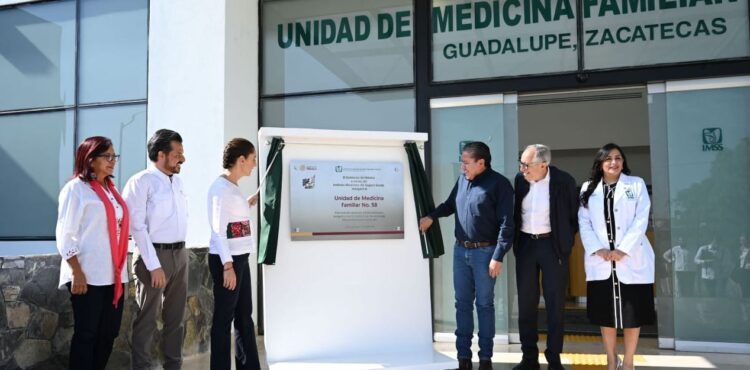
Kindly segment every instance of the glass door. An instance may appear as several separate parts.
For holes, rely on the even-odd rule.
[[[683,350],[735,352],[750,353],[750,245],[747,239],[750,232],[750,76],[649,84],[649,111],[653,184],[653,210],[657,264],[656,281],[660,346]]]
[[[517,171],[518,143],[517,94],[490,95],[435,99],[431,99],[431,160],[433,195],[438,204],[446,199],[460,175],[460,156],[463,145],[472,141],[483,141],[490,147],[492,157],[491,164],[493,169],[512,180]],[[435,339],[439,341],[454,341],[454,332],[456,328],[452,274],[453,246],[455,242],[454,231],[454,220],[451,216],[440,220],[445,248],[445,256],[434,260],[432,284],[433,288],[434,320]],[[496,325],[496,343],[508,343],[509,293],[509,285],[515,286],[512,251],[506,255],[502,273],[496,284],[495,293]]]

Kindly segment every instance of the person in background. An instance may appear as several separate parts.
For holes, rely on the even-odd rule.
[[[750,321],[750,245],[748,245],[745,233],[739,236],[738,261],[736,265],[732,270],[731,277],[740,288],[741,292],[741,308],[743,321]]]
[[[673,271],[675,284],[673,292],[674,296],[681,297],[692,295],[692,287],[694,283],[694,272],[688,271],[687,266],[688,262],[689,252],[684,246],[683,237],[678,237],[676,245],[673,246],[665,252],[663,253],[662,257],[668,267],[664,271]],[[671,284],[672,277],[668,275],[667,279]]]
[[[721,258],[716,238],[714,236],[709,243],[699,247],[694,258],[694,261],[696,265],[700,266],[700,282],[699,286],[701,295],[705,297],[715,297],[717,293],[717,270],[718,264]]]
[[[124,286],[128,279],[128,273],[125,267],[128,252],[129,218],[127,205],[111,180],[119,155],[115,154],[111,139],[99,136],[86,138],[78,147],[75,158],[74,177],[64,185],[59,195],[58,218],[56,228],[56,244],[62,259],[60,270],[59,288],[66,287],[70,291],[74,322],[74,331],[70,346],[69,369],[76,370],[105,369],[112,350],[114,341],[118,335],[122,319],[124,299]]]
[[[622,368],[630,370],[634,368],[634,357],[637,347],[641,326],[654,323],[655,317],[653,285],[654,281],[655,257],[651,246],[645,234],[648,226],[650,206],[650,200],[645,182],[639,177],[631,176],[625,153],[618,145],[611,143],[603,146],[595,156],[589,180],[581,187],[581,206],[578,213],[581,237],[585,251],[584,262],[587,280],[587,314],[591,323],[600,327],[609,370]],[[625,351],[622,364],[616,352],[617,329],[623,329]]]
[[[213,182],[208,192],[208,219],[211,232],[208,261],[210,272],[213,280],[214,310],[211,331],[211,345],[210,368],[214,370],[229,370],[231,366],[231,327],[234,320],[235,336],[235,368],[239,370],[261,370],[252,316],[252,289],[248,257],[256,251],[251,225],[251,207],[257,203],[257,193],[246,200],[239,187],[239,179],[250,176],[256,166],[256,153],[253,144],[246,139],[236,138],[229,141],[224,149],[223,158],[224,173]]]

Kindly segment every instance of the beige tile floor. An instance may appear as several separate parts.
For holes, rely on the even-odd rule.
[[[676,369],[750,369],[750,355],[685,352],[658,349],[656,339],[645,338],[640,341],[638,354],[635,359],[636,368],[643,370]],[[565,367],[570,370],[595,370],[606,369],[605,365],[606,361],[596,337],[588,337],[572,336],[565,339],[565,352],[562,356]],[[494,350],[493,363],[493,370],[510,370],[521,358],[520,344],[496,345]],[[183,370],[209,370],[209,356],[205,354],[186,359]],[[452,343],[435,343],[434,348],[439,352],[451,357],[455,358],[456,353]],[[265,362],[265,353],[263,349],[262,337],[259,337],[259,345],[261,362]],[[540,341],[540,347],[543,351],[544,343]],[[263,364],[263,370],[268,369],[267,365]]]

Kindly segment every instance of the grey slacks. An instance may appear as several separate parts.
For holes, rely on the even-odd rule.
[[[140,256],[136,260],[134,267],[136,278],[136,298],[139,308],[133,324],[131,362],[133,370],[144,370],[152,368],[152,354],[154,334],[157,328],[157,314],[161,310],[163,325],[162,339],[161,344],[165,359],[164,370],[177,370],[181,368],[182,362],[182,349],[184,333],[183,319],[186,305],[188,278],[188,251],[184,248],[178,250],[156,250],[161,265],[166,277],[166,286],[162,289],[152,288],[151,283],[151,276]]]

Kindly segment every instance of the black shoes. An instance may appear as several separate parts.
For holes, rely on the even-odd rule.
[[[472,369],[472,363],[470,359],[459,359],[458,362],[459,362],[459,366],[457,370],[468,370]]]
[[[468,370],[472,369],[472,363],[470,359],[459,359],[459,365],[458,370]],[[492,363],[490,360],[480,360],[479,365],[479,370],[493,370]]]
[[[539,362],[535,362],[525,359],[523,359],[521,363],[520,363],[514,367],[513,366],[513,370],[539,370],[540,366]]]

